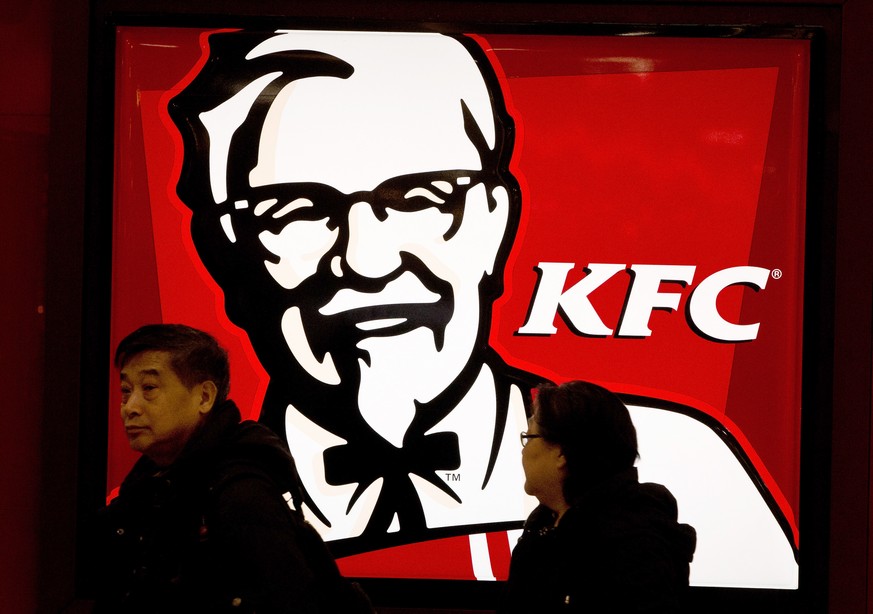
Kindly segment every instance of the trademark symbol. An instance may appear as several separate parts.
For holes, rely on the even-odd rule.
[[[776,268],[778,269],[773,269],[771,272],[771,276],[772,278],[777,280],[781,278],[783,275],[783,271],[782,273],[781,269]]]
[[[461,481],[461,475],[458,473],[451,473],[447,472],[446,474],[445,472],[445,480],[448,482],[457,482]]]

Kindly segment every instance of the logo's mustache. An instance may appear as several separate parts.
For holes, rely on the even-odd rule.
[[[436,303],[442,297],[439,293],[427,288],[423,282],[410,271],[405,271],[397,278],[389,282],[380,290],[373,292],[361,291],[349,288],[342,288],[323,306],[318,310],[321,315],[329,316],[352,310],[361,309],[377,306],[421,303],[426,304]]]
[[[256,321],[248,324],[251,329],[262,328],[264,344],[271,344],[277,330],[268,323],[272,312],[280,322],[292,309],[296,311],[297,327],[306,338],[295,341],[305,344],[308,352],[321,364],[329,353],[339,370],[356,369],[363,350],[357,345],[363,338],[396,336],[423,327],[432,331],[436,348],[440,351],[444,345],[446,328],[454,313],[454,294],[451,282],[440,278],[417,257],[404,251],[397,267],[389,274],[376,278],[360,275],[350,268],[343,268],[339,276],[328,258],[323,258],[316,272],[293,290],[279,289],[273,286],[257,314]],[[281,330],[282,337],[287,337],[287,331]]]

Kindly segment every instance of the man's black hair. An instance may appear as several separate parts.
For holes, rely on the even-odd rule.
[[[120,342],[116,350],[114,361],[116,368],[120,369],[135,356],[148,351],[162,351],[170,353],[170,366],[185,386],[189,389],[202,382],[211,381],[215,384],[217,389],[216,404],[223,402],[228,397],[230,385],[230,368],[227,352],[214,337],[203,331],[181,324],[149,324],[141,327],[131,333]]]

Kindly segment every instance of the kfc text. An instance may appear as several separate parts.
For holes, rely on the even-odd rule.
[[[653,333],[648,325],[652,310],[657,309],[673,311],[678,308],[682,292],[660,292],[661,283],[677,284],[684,290],[692,283],[696,266],[672,265],[631,265],[628,269],[624,264],[592,263],[586,267],[587,275],[568,289],[564,290],[568,273],[575,267],[575,263],[559,262],[540,262],[537,267],[540,276],[533,298],[527,321],[516,333],[522,335],[553,335],[557,330],[553,323],[559,308],[566,323],[579,335],[605,337],[613,334],[613,330],[605,325],[589,299],[590,294],[619,272],[625,270],[631,277],[622,313],[617,326],[616,337],[648,337]],[[743,285],[751,287],[756,291],[764,289],[771,274],[770,269],[750,266],[737,266],[718,271],[703,279],[691,292],[686,305],[686,317],[692,329],[703,337],[722,342],[740,342],[754,340],[757,336],[760,323],[740,324],[726,321],[717,310],[717,301],[721,292],[730,286]]]

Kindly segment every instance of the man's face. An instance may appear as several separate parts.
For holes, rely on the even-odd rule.
[[[198,384],[190,389],[186,387],[173,370],[170,363],[171,357],[170,352],[156,351],[145,351],[129,359],[120,371],[121,390],[122,396],[121,415],[131,448],[149,457],[161,466],[169,465],[176,459],[211,407],[209,392],[204,394],[204,384]]]
[[[413,401],[428,402],[460,374],[487,325],[481,321],[481,283],[493,270],[507,231],[510,207],[507,189],[496,185],[493,169],[483,168],[482,153],[471,140],[463,105],[467,105],[485,139],[493,139],[495,128],[488,93],[473,60],[455,40],[430,36],[404,56],[403,47],[379,48],[380,37],[368,42],[353,38],[352,50],[325,48],[355,67],[350,78],[310,77],[294,81],[279,93],[267,114],[260,139],[256,166],[249,172],[250,193],[227,195],[235,204],[235,220],[243,216],[265,254],[263,265],[279,288],[284,306],[281,327],[284,342],[304,371],[325,385],[357,384],[359,405],[371,425],[380,418],[366,415],[367,406],[391,406],[390,395],[406,393],[409,412]],[[221,108],[203,120],[207,125],[226,111]],[[267,43],[281,48],[281,36]],[[243,222],[234,222],[234,232],[239,232]]]

